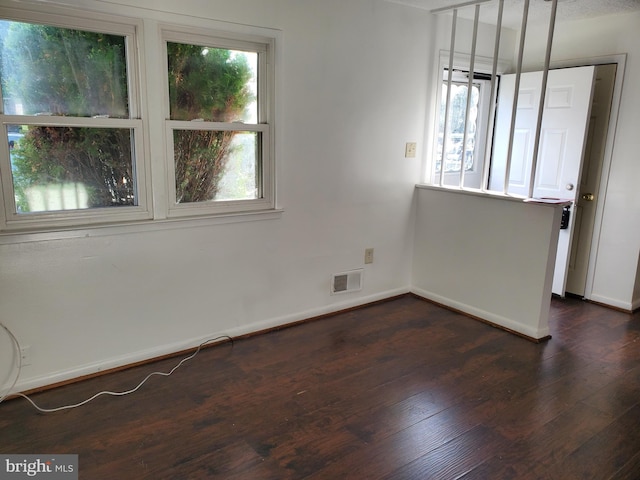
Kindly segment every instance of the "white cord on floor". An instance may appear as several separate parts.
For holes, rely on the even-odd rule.
[[[233,340],[230,336],[222,335],[217,337],[209,339],[201,343],[194,352],[181,360],[168,372],[153,372],[148,375],[135,387],[129,390],[120,392],[102,391],[83,401],[75,404],[63,406],[55,408],[43,408],[39,406],[25,394],[17,393],[15,395],[26,399],[38,411],[44,413],[51,413],[64,410],[76,408],[84,405],[103,395],[118,396],[124,396],[135,392],[142,387],[149,378],[156,375],[167,377],[171,375],[186,362],[194,358],[205,345],[224,339],[229,339],[233,344]],[[7,327],[0,323],[1,326],[7,331],[13,342],[16,353],[17,351],[18,365],[16,377],[8,391],[9,392],[0,398],[0,403],[7,397],[16,384],[22,367],[21,362],[21,350],[20,345],[17,339]]]

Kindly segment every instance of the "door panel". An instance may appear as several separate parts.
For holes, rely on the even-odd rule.
[[[527,157],[527,153],[530,147],[531,132],[527,129],[517,129],[514,133],[514,139],[510,178],[510,183],[514,188],[523,189],[528,185],[530,166]]]
[[[542,72],[532,72],[522,75],[518,97],[518,108],[514,133],[508,193],[516,195],[527,196],[531,170],[537,113],[537,106],[539,102]],[[508,155],[509,132],[511,127],[511,116],[515,87],[515,75],[502,75],[500,81],[500,88],[498,98],[498,107],[494,135],[494,148],[491,163],[489,189],[502,192],[506,173],[506,166]]]
[[[534,192],[534,196],[538,197],[549,196],[549,192],[556,192],[560,190],[563,170],[563,160],[565,156],[567,133],[567,129],[544,129],[540,139],[540,155],[545,160],[538,165],[538,177],[536,186]]]

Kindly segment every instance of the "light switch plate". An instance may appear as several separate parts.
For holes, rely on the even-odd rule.
[[[417,145],[416,142],[407,142],[405,148],[405,158],[415,158],[416,156]]]

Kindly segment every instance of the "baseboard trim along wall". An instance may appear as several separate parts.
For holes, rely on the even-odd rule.
[[[549,328],[539,331],[515,320],[491,313],[418,288],[404,287],[350,300],[246,325],[222,332],[213,332],[208,335],[137,352],[129,355],[115,357],[106,361],[93,363],[43,376],[31,378],[24,381],[18,381],[11,393],[21,392],[29,394],[51,389],[72,383],[168,358],[187,354],[207,340],[220,337],[220,340],[207,345],[207,347],[221,344],[229,341],[225,336],[235,339],[240,339],[313,321],[355,309],[363,308],[376,303],[388,301],[409,294],[424,300],[507,332],[537,343],[550,339]],[[630,304],[615,301],[609,298],[598,299],[594,298],[588,301],[629,313],[633,310]]]
[[[253,323],[224,331],[214,332],[207,335],[132,353],[132,354],[116,357],[104,361],[83,365],[76,368],[59,371],[52,374],[30,378],[23,381],[19,379],[11,393],[23,392],[27,394],[49,389],[101,375],[170,357],[176,356],[194,349],[209,339],[226,336],[236,339],[260,334],[271,330],[285,328],[356,308],[361,308],[377,302],[390,300],[399,296],[409,294],[411,288],[405,287],[331,304],[297,313]],[[210,343],[214,345],[227,341],[222,337],[219,342]]]
[[[601,305],[606,306],[626,312],[633,312],[635,309],[640,308],[640,301],[633,302],[633,303],[615,299],[599,295],[592,294],[588,300],[594,303]]]
[[[535,329],[511,319],[464,304],[421,289],[413,288],[412,294],[448,309],[464,315],[468,317],[508,332],[522,337],[533,342],[538,343],[545,341],[551,338],[548,327],[544,329]]]

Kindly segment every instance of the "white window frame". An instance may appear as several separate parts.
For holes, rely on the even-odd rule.
[[[165,111],[165,138],[166,136],[168,218],[190,217],[194,216],[227,214],[271,210],[275,209],[275,190],[272,142],[273,129],[272,125],[274,74],[273,68],[274,38],[240,34],[231,34],[210,30],[179,27],[173,26],[161,26]],[[257,123],[230,122],[188,121],[170,120],[168,77],[167,42],[183,43],[225,49],[254,52],[258,54],[258,73],[257,100],[258,116]],[[256,174],[258,182],[258,199],[228,200],[186,203],[176,203],[175,168],[173,134],[174,130],[206,130],[252,132],[258,133],[260,141],[256,153],[257,157]]]
[[[478,85],[479,95],[475,139],[473,164],[471,170],[465,170],[464,179],[465,186],[470,186],[470,188],[481,188],[484,162],[487,157],[486,152],[487,128],[493,128],[493,125],[489,125],[487,121],[490,107],[491,85],[491,80],[474,78],[473,85]],[[459,170],[451,172],[443,172],[443,185],[458,186],[460,178],[460,172]],[[437,166],[437,159],[440,116],[440,105],[438,105],[437,122],[436,156],[433,163],[433,170],[432,174],[435,182],[439,182],[441,173],[436,170]],[[452,84],[468,85],[468,71],[455,70],[452,76]],[[448,69],[445,67],[439,90],[441,97],[448,77]],[[464,154],[462,154],[461,168],[464,168]],[[442,166],[444,166],[444,156],[445,152],[443,151]],[[448,140],[451,141],[450,135]]]
[[[132,153],[137,205],[30,213],[17,213],[8,145],[4,141],[0,149],[0,171],[2,179],[0,185],[2,204],[0,211],[0,231],[4,233],[24,231],[49,231],[55,229],[147,220],[152,218],[151,203],[150,174],[146,143],[148,132],[140,113],[142,109],[140,90],[141,70],[138,45],[142,23],[138,20],[95,13],[82,17],[64,8],[51,7],[47,13],[25,9],[0,8],[0,18],[7,20],[125,36],[128,87],[129,119],[54,116],[6,115],[0,105],[0,135],[7,139],[7,125],[60,126],[102,128],[119,128],[131,130],[133,136]]]
[[[445,75],[448,70],[450,51],[441,51],[439,55],[439,64],[437,74],[435,98],[435,116],[433,128],[431,155],[427,160],[428,167],[426,177],[426,184],[439,185],[440,179],[440,172],[436,172],[441,101],[443,89],[443,85],[446,81]],[[486,81],[486,92],[481,94],[480,102],[486,102],[478,116],[479,121],[478,135],[482,135],[481,142],[482,151],[477,151],[475,171],[480,177],[480,190],[487,187],[482,185],[485,179],[482,179],[484,163],[490,161],[491,143],[495,117],[495,99],[493,105],[488,105],[490,95],[491,81]],[[482,74],[492,74],[493,58],[475,55],[474,72]],[[454,71],[468,71],[471,59],[470,55],[455,52],[452,67]],[[460,187],[459,182],[460,172],[455,172],[443,175],[448,178],[458,177],[454,182],[443,181],[443,187]],[[497,61],[497,77],[509,69],[509,63],[505,61]],[[487,129],[489,129],[488,141],[485,142]],[[496,91],[499,83],[496,80]]]
[[[134,169],[136,181],[137,205],[47,212],[16,213],[8,145],[0,145],[0,244],[143,231],[154,231],[175,227],[175,221],[187,227],[280,218],[282,210],[276,206],[275,118],[276,82],[277,43],[280,38],[279,32],[271,29],[230,24],[208,18],[198,18],[170,13],[162,13],[163,21],[159,21],[157,14],[135,7],[126,7],[120,15],[86,9],[79,9],[25,1],[17,6],[7,7],[0,5],[0,19],[126,36],[129,106],[129,119],[43,116],[9,116],[0,109],[0,134],[7,138],[7,125],[51,125],[55,126],[124,128],[133,130]],[[254,124],[238,123],[172,122],[169,117],[169,106],[166,47],[166,40],[198,44],[203,38],[216,47],[258,52],[258,122]],[[259,198],[255,199],[179,204],[175,203],[175,180],[172,142],[174,129],[208,129],[259,132],[262,141],[258,146],[260,158],[257,175],[261,178]]]

